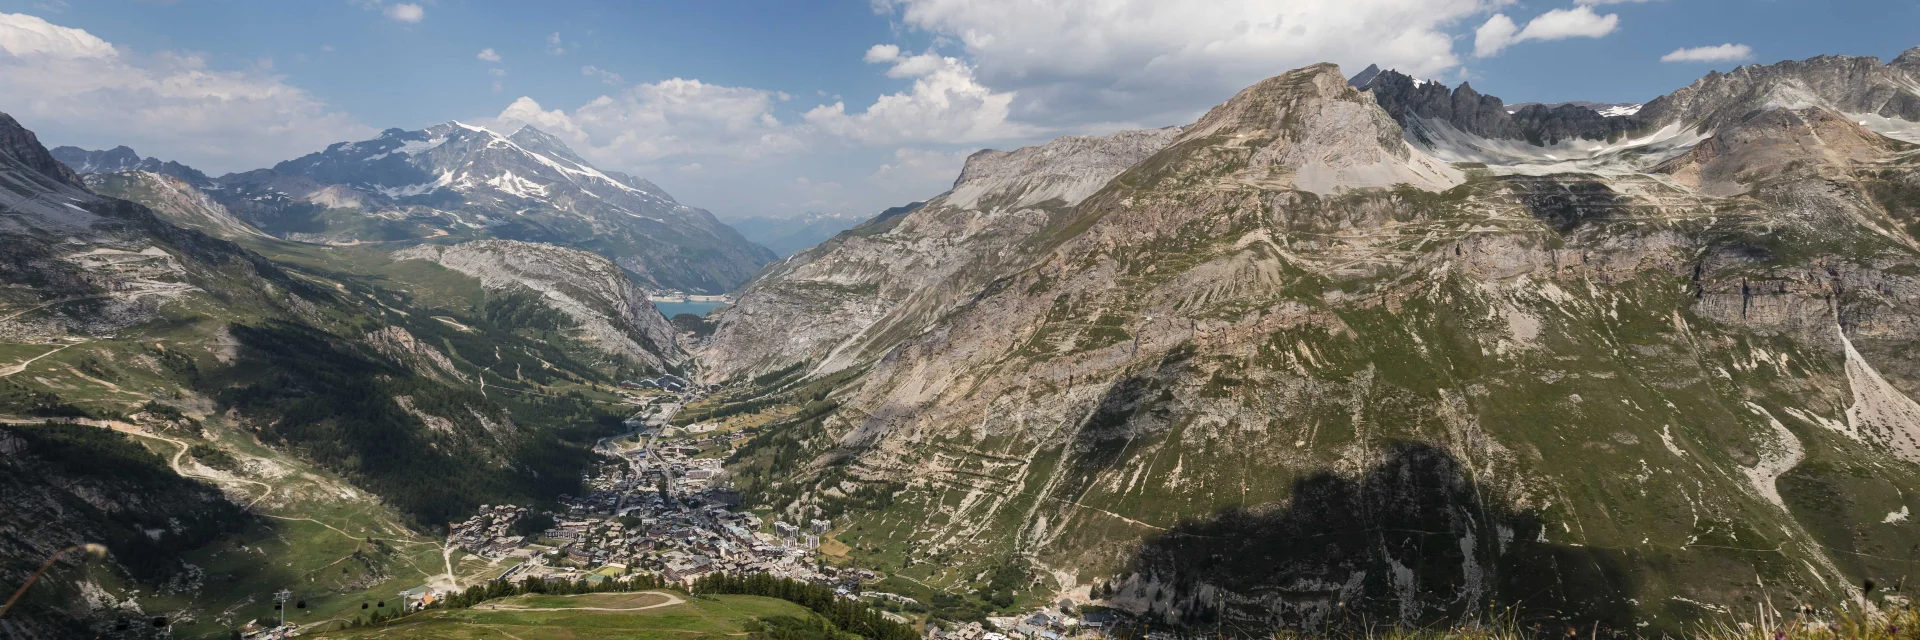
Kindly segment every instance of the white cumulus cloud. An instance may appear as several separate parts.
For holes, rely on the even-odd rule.
[[[1597,38],[1610,34],[1618,27],[1618,14],[1599,15],[1589,6],[1582,5],[1571,9],[1554,9],[1534,18],[1523,28],[1519,28],[1513,20],[1504,14],[1493,14],[1475,33],[1475,57],[1488,57],[1497,55],[1511,45],[1529,41],[1551,41],[1578,37]]]
[[[979,83],[1000,92],[1018,92],[1011,111],[1018,120],[1069,130],[1102,122],[1155,126],[1184,123],[1248,85],[1295,68],[1330,60],[1354,71],[1372,62],[1422,77],[1433,77],[1460,65],[1450,30],[1510,0],[1210,0],[1203,2],[1154,0],[876,0],[877,9],[897,17],[903,25],[961,45]],[[870,59],[884,52],[870,49]]]
[[[72,144],[102,148],[124,143],[145,154],[178,160],[213,173],[261,167],[324,147],[331,142],[369,137],[374,131],[271,72],[271,65],[258,63],[232,71],[213,70],[201,56],[170,51],[142,54],[119,49],[82,29],[59,26],[30,15],[0,13],[0,85],[7,88],[0,106],[53,145]]]
[[[0,48],[15,57],[30,57],[41,56],[66,59],[99,58],[111,58],[118,55],[113,46],[83,30],[54,25],[38,17],[24,14],[0,14]]]
[[[1722,62],[1746,60],[1752,58],[1752,49],[1749,45],[1728,43],[1720,45],[1677,49],[1661,57],[1661,62]]]
[[[756,89],[716,85],[697,80],[676,78],[635,86],[612,95],[603,95],[569,112],[559,109],[547,110],[531,97],[522,97],[508,106],[495,118],[499,127],[510,132],[520,124],[531,124],[568,142],[589,159],[613,166],[636,168],[671,159],[686,160],[716,158],[746,159],[795,151],[801,146],[795,134],[771,113],[777,97],[774,93]]]
[[[844,102],[818,106],[804,114],[805,120],[825,132],[857,141],[882,144],[904,141],[963,143],[1023,137],[1039,133],[1037,128],[1008,120],[1014,93],[992,91],[975,80],[973,68],[959,59],[930,52],[904,56],[895,45],[878,45],[869,49],[864,58],[867,62],[892,64],[886,73],[890,77],[915,79],[908,91],[882,96],[860,113],[849,113]]]
[[[484,48],[476,56],[477,59],[490,62],[500,62],[503,58],[491,48]]]
[[[399,3],[387,7],[382,11],[386,17],[400,22],[417,23],[422,21],[424,17],[424,9],[420,4],[406,3]]]

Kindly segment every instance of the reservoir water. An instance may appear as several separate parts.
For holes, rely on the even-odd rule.
[[[686,302],[656,302],[652,303],[667,319],[680,314],[687,314],[704,315],[713,309],[724,305],[726,303],[718,302],[690,301]]]

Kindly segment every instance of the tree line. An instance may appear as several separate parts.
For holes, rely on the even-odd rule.
[[[771,597],[789,601],[812,610],[839,628],[859,635],[870,640],[918,640],[921,636],[911,626],[889,620],[878,610],[864,603],[840,597],[832,588],[764,574],[740,575],[717,573],[694,580],[692,591],[699,594],[733,594]]]

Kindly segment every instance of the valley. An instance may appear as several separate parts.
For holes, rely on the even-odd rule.
[[[181,637],[497,638],[714,636],[963,640],[1369,634],[1385,629],[1585,630],[1594,637],[1688,636],[1762,617],[1810,629],[1911,615],[1920,466],[1920,155],[1920,48],[1889,61],[1844,55],[1738,67],[1639,105],[1521,104],[1376,67],[1351,77],[1331,63],[1275,72],[1182,126],[1065,136],[1018,149],[971,152],[947,192],[855,222],[822,215],[779,230],[780,256],[642,178],[598,168],[541,128],[504,132],[457,121],[345,143],[261,169],[216,177],[130,150],[47,149],[23,123],[0,117],[0,534],[0,578],[21,578],[61,548],[100,540],[110,560],[61,562],[4,622],[7,633]]]

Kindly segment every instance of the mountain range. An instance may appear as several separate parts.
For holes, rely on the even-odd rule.
[[[179,621],[214,624],[222,609],[252,601],[244,586],[295,566],[228,554],[234,545],[336,549],[343,534],[313,517],[343,517],[368,526],[340,555],[355,554],[352,568],[306,566],[308,588],[373,594],[408,588],[383,586],[418,560],[395,558],[388,539],[419,545],[410,532],[462,516],[484,502],[532,501],[577,490],[595,440],[618,430],[631,411],[612,389],[622,379],[687,371],[692,365],[678,337],[627,268],[591,251],[497,238],[412,246],[392,253],[377,245],[327,246],[272,238],[221,201],[235,182],[193,182],[146,159],[121,172],[77,174],[10,117],[0,114],[0,335],[7,335],[0,383],[0,473],[0,575],[15,585],[58,550],[84,542],[105,542],[113,560],[79,580],[44,584],[7,618],[9,632],[42,637],[92,637],[144,605],[127,597],[144,591],[148,608],[166,606]],[[77,167],[105,171],[130,166],[92,163],[64,154]]]
[[[204,193],[244,222],[273,237],[322,244],[445,242],[482,237],[552,243],[593,251],[616,261],[647,287],[720,294],[739,284],[776,256],[702,210],[680,204],[652,182],[617,172],[603,172],[584,160],[558,139],[527,125],[508,135],[465,123],[449,122],[417,131],[389,129],[373,140],[336,143],[324,150],[262,169],[211,178],[177,163],[142,157],[126,146],[99,152],[59,146],[52,154],[79,173],[102,175],[138,171],[170,176]]]
[[[0,355],[0,451],[10,492],[0,496],[0,575],[23,578],[34,559],[86,539],[107,538],[119,561],[29,599],[20,619],[40,636],[83,635],[144,606],[203,622],[256,602],[259,585],[294,582],[332,597],[362,597],[458,573],[436,527],[488,504],[535,502],[571,491],[635,408],[619,381],[668,373],[723,386],[674,421],[758,415],[723,477],[769,520],[831,522],[819,551],[952,620],[1010,613],[1011,597],[1092,604],[1189,634],[1513,623],[1610,635],[1678,635],[1760,606],[1855,614],[1906,605],[1890,588],[1911,571],[1920,497],[1920,109],[1920,47],[1890,61],[1832,55],[1718,72],[1643,105],[1521,104],[1376,67],[1352,77],[1324,63],[1258,81],[1187,125],[1074,137],[970,155],[948,192],[886,211],[781,259],[640,178],[599,170],[535,128],[507,135],[455,122],[343,144],[268,168],[213,178],[129,151],[46,150],[22,124],[0,117]],[[645,289],[735,290],[738,300],[682,333],[650,306]],[[127,437],[180,451],[171,461],[150,455]],[[219,484],[231,509],[185,475]]]
[[[951,192],[778,262],[747,284],[695,351],[709,379],[761,387],[741,397],[827,398],[756,438],[729,466],[759,504],[792,519],[831,515],[855,555],[933,589],[965,593],[1007,566],[1072,597],[1188,629],[1327,629],[1359,619],[1418,626],[1510,616],[1522,622],[1630,634],[1687,633],[1697,622],[1769,600],[1854,612],[1898,605],[1900,596],[1863,586],[1908,573],[1920,469],[1920,361],[1909,347],[1920,334],[1920,48],[1889,62],[1840,55],[1718,72],[1632,111],[1572,103],[1509,108],[1499,98],[1379,69],[1348,79],[1332,64],[1299,69],[1253,85],[1185,127],[1078,138],[972,157]]]

